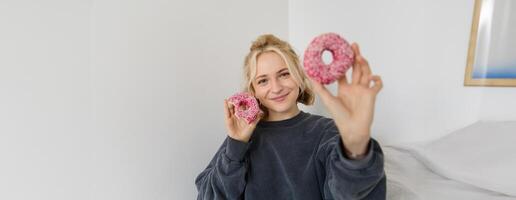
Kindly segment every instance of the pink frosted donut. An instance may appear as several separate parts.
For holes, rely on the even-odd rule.
[[[304,67],[307,74],[316,81],[323,84],[329,84],[345,75],[345,72],[350,68],[354,61],[354,54],[349,43],[339,35],[334,33],[325,33],[313,39],[313,40],[305,51],[304,56]],[[329,65],[325,64],[322,59],[322,53],[327,50],[331,52],[333,59]]]
[[[241,92],[235,94],[229,98],[229,102],[235,106],[236,114],[239,118],[241,118],[245,119],[248,124],[249,124],[256,120],[258,116],[258,114],[262,112],[259,107],[259,105],[257,101],[253,96],[246,92]]]

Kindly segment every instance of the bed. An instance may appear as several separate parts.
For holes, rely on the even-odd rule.
[[[495,122],[481,121],[449,134],[437,140],[425,143],[383,146],[385,158],[385,167],[387,178],[387,200],[459,200],[463,199],[472,200],[516,200],[516,121]]]

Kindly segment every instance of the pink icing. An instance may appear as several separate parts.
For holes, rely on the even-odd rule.
[[[248,124],[249,124],[256,120],[258,116],[262,111],[260,110],[258,102],[253,96],[246,92],[241,92],[235,94],[229,98],[229,102],[235,106],[236,117],[237,116],[244,119],[245,119]]]
[[[323,84],[329,84],[345,75],[345,73],[352,65],[354,61],[354,54],[349,43],[339,35],[334,33],[325,33],[313,39],[313,40],[305,51],[304,56],[304,67],[307,74],[309,76],[316,81]],[[331,51],[334,60],[328,65],[324,63],[321,56],[325,50]]]

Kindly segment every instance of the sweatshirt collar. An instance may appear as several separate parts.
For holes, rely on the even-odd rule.
[[[262,121],[258,122],[257,126],[262,127],[286,127],[294,125],[301,121],[306,117],[309,115],[309,114],[300,110],[300,111],[298,114],[291,118],[283,120],[277,121]]]

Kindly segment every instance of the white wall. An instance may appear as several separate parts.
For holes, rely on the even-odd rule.
[[[0,178],[0,199],[88,199],[95,168],[109,163],[93,163],[96,137],[92,130],[91,117],[89,59],[89,3],[84,1],[13,1],[0,1],[0,97]]]
[[[287,1],[165,1],[79,0],[23,1],[5,0],[0,3],[0,106],[0,199],[125,199],[195,199],[196,193],[194,178],[206,166],[226,135],[223,125],[223,99],[240,89],[243,59],[253,39],[261,33],[273,33],[284,38],[288,37],[287,14]]]
[[[289,4],[289,37],[291,42],[299,51],[304,50],[312,38],[323,32],[337,32],[349,40],[360,44],[362,52],[369,61],[374,73],[381,75],[384,82],[384,88],[377,100],[377,107],[373,129],[373,136],[386,143],[422,141],[436,138],[469,124],[477,120],[516,120],[516,88],[498,88],[464,87],[463,83],[474,2],[470,0],[447,1],[443,0],[430,1],[426,0],[404,1],[400,0],[388,1],[373,0],[355,1],[348,0],[338,1],[291,0]],[[323,113],[322,103],[316,106]]]

